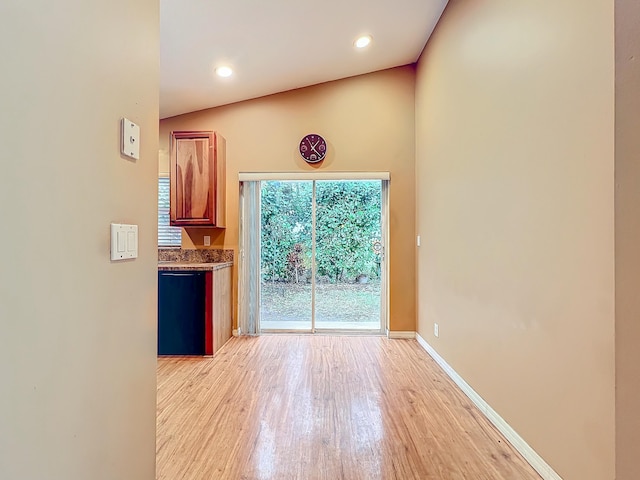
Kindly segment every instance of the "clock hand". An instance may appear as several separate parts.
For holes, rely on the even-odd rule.
[[[316,149],[315,147],[321,142],[319,140],[314,144],[313,145],[309,142],[310,145],[312,150],[317,154],[320,155],[320,154]]]

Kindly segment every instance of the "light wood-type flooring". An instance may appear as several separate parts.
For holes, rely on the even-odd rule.
[[[524,480],[540,478],[414,340],[389,340],[383,337],[287,335],[264,335],[259,337],[232,338],[213,358],[197,359],[165,358],[158,361],[157,455],[157,479],[168,480],[252,479],[315,480],[431,479],[436,480]]]

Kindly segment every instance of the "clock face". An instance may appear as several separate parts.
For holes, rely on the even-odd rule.
[[[323,137],[317,134],[308,134],[300,142],[299,147],[299,151],[304,160],[309,163],[316,163],[323,160],[327,151],[327,144]]]

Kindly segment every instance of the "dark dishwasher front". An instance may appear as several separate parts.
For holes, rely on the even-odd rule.
[[[159,271],[158,276],[158,355],[205,355],[205,272],[197,271]]]

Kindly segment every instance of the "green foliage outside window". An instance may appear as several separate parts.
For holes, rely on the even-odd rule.
[[[376,277],[380,275],[380,256],[373,251],[374,242],[381,239],[381,181],[316,181],[316,259],[318,280],[334,283],[354,281],[360,276]],[[288,182],[270,181],[262,183],[261,219],[262,223],[261,243],[262,275],[263,280],[299,283],[310,282],[312,254],[312,182]]]

